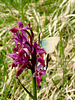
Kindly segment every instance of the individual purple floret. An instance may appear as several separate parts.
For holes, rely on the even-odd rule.
[[[43,47],[42,49],[39,45],[40,44],[36,42],[34,42],[34,34],[31,28],[30,27],[30,23],[24,27],[22,22],[21,21],[17,21],[17,23],[19,27],[10,29],[11,33],[12,31],[14,35],[14,38],[13,39],[16,45],[13,50],[13,53],[8,55],[14,60],[12,64],[12,68],[14,67],[18,67],[16,76],[18,77],[23,71],[25,69],[30,69],[32,71],[33,77],[36,77],[37,84],[38,88],[43,75],[46,75],[46,71],[44,70],[45,64],[45,62],[43,58],[43,54],[46,53]],[[39,40],[37,41],[39,42]]]
[[[37,86],[38,88],[43,75],[46,75],[46,71],[44,70],[39,70],[33,73],[33,77],[36,77],[37,84],[39,84]]]

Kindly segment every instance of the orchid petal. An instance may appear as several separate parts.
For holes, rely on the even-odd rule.
[[[23,68],[19,68],[19,66],[16,74],[16,78],[17,77],[23,72]]]
[[[41,69],[42,65],[43,64],[41,64],[37,66],[37,71],[39,71]]]
[[[18,52],[18,47],[16,46],[13,50],[14,53]]]
[[[44,48],[40,48],[40,47],[35,41],[34,43],[34,48],[36,49],[37,53],[37,54],[46,53]]]
[[[24,31],[28,28],[29,25],[30,27],[30,23],[21,29]]]
[[[28,49],[27,48],[23,48],[23,50],[28,54],[26,55],[30,55],[30,53]]]
[[[18,28],[11,28],[13,29],[8,30],[14,33],[16,33],[18,30]]]
[[[24,52],[21,48],[21,50],[19,50],[18,57],[19,58],[25,57],[24,56]]]
[[[41,63],[44,68],[45,66],[45,62],[43,58],[44,57],[39,56],[38,58],[38,62],[40,62]]]
[[[28,42],[28,36],[26,32],[24,31],[22,31],[23,36],[25,37]]]
[[[14,60],[16,60],[18,56],[16,55],[18,54],[13,53],[11,54],[7,54]]]
[[[38,85],[36,86],[39,87],[40,82],[42,78],[43,77],[39,78],[39,76],[37,76],[36,79]]]
[[[19,28],[23,28],[23,23],[21,21],[17,21],[17,23],[19,26]]]
[[[44,75],[46,75],[46,71],[45,70],[41,70],[40,69],[39,74]]]
[[[27,36],[26,38],[22,33],[22,44],[25,44],[27,40]]]
[[[15,67],[17,67],[17,63],[14,61],[12,64],[12,68]]]

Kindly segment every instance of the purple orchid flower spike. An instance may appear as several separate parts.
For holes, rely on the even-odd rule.
[[[41,81],[43,75],[46,75],[46,71],[44,70],[45,64],[44,57],[43,59],[43,54],[47,53],[46,52],[45,49],[40,47],[39,43],[35,42],[34,41],[34,34],[30,26],[30,23],[24,27],[22,22],[21,21],[17,21],[17,23],[19,27],[10,29],[10,31],[14,34],[14,38],[13,39],[16,45],[13,50],[13,53],[8,55],[14,60],[12,64],[12,68],[14,67],[18,67],[17,71],[16,76],[17,77],[22,73],[24,69],[30,69],[32,71],[33,77],[36,77],[37,84],[38,88]],[[39,39],[38,42],[40,39],[39,37]]]

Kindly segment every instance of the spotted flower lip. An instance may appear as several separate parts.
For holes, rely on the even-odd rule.
[[[14,67],[18,67],[17,70],[16,77],[17,77],[22,73],[24,69],[30,69],[32,71],[33,77],[36,77],[37,84],[38,88],[41,81],[43,75],[46,75],[46,71],[44,70],[45,64],[45,62],[43,58],[43,54],[47,53],[46,52],[44,48],[41,48],[37,42],[38,41],[34,42],[34,34],[30,26],[30,23],[28,24],[24,27],[22,22],[21,21],[17,21],[18,26],[17,28],[13,28],[9,30],[14,34],[14,38],[13,39],[16,45],[13,50],[13,53],[8,55],[10,56],[8,57],[10,57],[14,60],[12,64],[12,68]]]

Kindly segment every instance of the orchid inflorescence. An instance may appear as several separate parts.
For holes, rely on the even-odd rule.
[[[43,75],[46,75],[46,71],[44,70],[45,64],[45,62],[43,58],[43,53],[46,53],[43,47],[42,49],[39,45],[39,38],[35,43],[34,38],[34,34],[31,28],[30,27],[30,23],[24,27],[23,28],[23,23],[21,21],[17,21],[17,23],[19,26],[20,27],[10,29],[11,33],[12,31],[14,35],[14,38],[13,39],[16,45],[17,46],[13,49],[13,53],[8,55],[15,61],[12,63],[12,68],[14,67],[18,67],[17,71],[16,76],[17,77],[22,73],[24,69],[30,69],[32,71],[33,77],[36,77],[37,84],[38,88]]]

